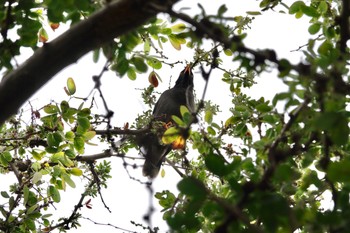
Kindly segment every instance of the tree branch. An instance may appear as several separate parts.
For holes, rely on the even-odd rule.
[[[145,128],[132,130],[128,129],[118,129],[118,128],[107,130],[95,130],[96,134],[99,135],[104,135],[108,134],[115,135],[141,135],[150,131],[151,130],[147,127]]]
[[[124,34],[138,27],[146,22],[152,17],[156,15],[157,11],[148,11],[149,4],[156,5],[158,4],[165,5],[158,0],[141,1],[139,0],[120,0],[114,1],[92,15],[87,19],[80,22],[73,26],[58,38],[38,49],[33,56],[15,70],[4,77],[0,84],[0,104],[1,108],[0,121],[0,126],[12,115],[16,113],[21,106],[27,100],[41,87],[63,68],[75,62],[85,54],[97,48],[119,36]],[[166,3],[169,9],[177,0],[169,0]]]
[[[77,161],[85,162],[90,163],[95,161],[99,159],[107,158],[112,157],[122,157],[122,158],[126,155],[122,154],[114,154],[109,150],[107,150],[103,152],[98,154],[88,155],[78,156],[74,159]]]
[[[340,51],[345,54],[346,53],[347,43],[350,37],[350,33],[349,30],[350,30],[349,26],[350,8],[350,4],[348,0],[343,0],[342,3],[342,10],[340,18]]]

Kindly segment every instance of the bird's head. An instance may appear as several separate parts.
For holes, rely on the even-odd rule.
[[[182,70],[176,82],[174,87],[182,87],[186,88],[191,85],[193,85],[193,77],[192,68],[191,64],[188,64],[183,71]]]

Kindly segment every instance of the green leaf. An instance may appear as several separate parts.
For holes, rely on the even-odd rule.
[[[321,27],[321,23],[317,22],[318,23],[315,23],[309,26],[308,31],[311,35],[313,35],[319,32],[319,31]]]
[[[223,16],[224,13],[227,12],[228,9],[225,4],[224,4],[220,6],[218,10],[218,16],[221,16],[219,17]]]
[[[38,207],[38,206],[39,205],[35,204],[33,205],[26,210],[26,214],[28,215],[34,212]]]
[[[93,52],[93,62],[96,63],[98,62],[100,55],[100,49],[95,49]]]
[[[226,56],[232,56],[233,54],[232,50],[230,49],[225,49],[224,52]],[[225,77],[225,74],[228,74],[230,78],[230,74],[229,73],[224,73],[224,75]]]
[[[74,140],[74,145],[75,149],[79,152],[77,153],[83,154],[84,152],[85,141],[84,140],[82,137],[75,137]]]
[[[95,131],[89,131],[85,133],[84,132],[84,136],[83,134],[85,140],[88,141],[95,137],[96,133]]]
[[[210,154],[206,156],[205,157],[205,164],[209,171],[221,177],[227,174],[228,172],[225,165],[225,161],[221,156],[214,154]]]
[[[35,184],[39,181],[40,181],[42,177],[42,173],[40,172],[35,172],[32,179],[33,184]]]
[[[185,105],[181,105],[180,108],[180,112],[182,117],[184,117],[185,114],[190,114],[189,110],[188,109]]]
[[[60,151],[61,152],[58,152],[52,155],[50,159],[51,162],[56,163],[57,163],[62,160],[63,155],[64,157],[64,152]]]
[[[168,37],[172,46],[177,50],[181,50],[181,44],[185,44],[186,42],[186,40],[177,36],[173,34],[169,35]]]
[[[148,57],[150,58],[147,58],[147,64],[151,67],[155,69],[161,69],[162,67],[162,63],[157,59],[152,57]]]
[[[166,191],[158,192],[155,195],[155,196],[159,201],[160,206],[164,207],[162,211],[166,210],[172,207],[173,206],[176,199],[175,195],[169,191],[168,190],[164,190]]]
[[[75,136],[74,132],[70,131],[68,131],[67,133],[66,131],[65,137],[67,140],[72,141],[73,140]]]
[[[348,142],[350,130],[348,124],[347,115],[341,112],[326,112],[314,118],[313,123],[313,127],[320,130],[325,130],[328,134],[333,143],[339,146],[344,145]]]
[[[136,81],[137,76],[134,68],[132,67],[130,67],[127,72],[127,75],[129,79],[134,81],[135,79]]]
[[[44,110],[45,113],[50,114],[58,113],[58,107],[56,105],[48,104],[50,105],[46,105],[43,110]]]
[[[177,115],[172,115],[172,120],[179,126],[186,126],[186,125],[182,120],[182,119],[176,116]]]
[[[318,10],[322,13],[320,14],[326,14],[328,10],[328,5],[326,1],[321,1],[318,6]]]
[[[71,159],[76,157],[75,152],[74,154],[74,150],[70,149],[66,150],[65,149],[64,153],[68,158],[72,158]]]
[[[23,203],[25,206],[28,201],[29,197],[29,191],[30,193],[29,189],[27,185],[26,184],[23,188]]]
[[[213,127],[209,126],[207,128],[207,132],[211,135],[216,135],[216,132]]]
[[[5,191],[1,191],[0,193],[2,197],[6,198],[10,198],[9,194]]]
[[[326,40],[319,46],[319,47],[317,51],[318,51],[318,53],[324,56],[328,56],[330,52],[333,48],[333,47],[332,43]]]
[[[290,14],[294,14],[300,11],[303,5],[304,7],[305,5],[306,4],[302,1],[296,1],[290,6],[289,11]]]
[[[280,164],[276,169],[274,176],[277,181],[282,183],[284,182],[288,182],[299,179],[300,178],[300,174],[288,164]]]
[[[116,63],[112,65],[111,69],[117,71],[120,77],[124,76],[126,74],[129,68],[129,61],[124,58],[123,59],[119,59]]]
[[[205,112],[205,118],[204,116],[205,122],[208,122],[206,123],[211,124],[213,119],[213,115],[212,111],[208,110]]]
[[[74,95],[76,91],[76,86],[74,81],[73,78],[69,77],[67,80],[67,87],[69,95]]]
[[[247,11],[246,14],[249,15],[255,16],[260,15],[261,15],[261,12],[257,11]]]
[[[350,182],[350,161],[348,160],[341,160],[343,161],[335,162],[331,162],[328,167],[327,171],[327,175],[331,182]]]
[[[77,168],[71,168],[73,169],[69,170],[70,174],[77,176],[81,176],[83,173],[81,169]]]
[[[67,183],[70,187],[74,188],[76,187],[75,182],[71,179],[70,175],[66,174],[68,173],[62,172],[61,175],[62,182],[63,182]]]
[[[162,142],[165,144],[169,144],[175,141],[181,134],[180,135],[180,130],[178,128],[174,127],[171,127],[167,129],[164,133],[162,137]]]
[[[24,224],[29,230],[34,231],[36,230],[36,226],[34,220],[30,219],[31,218],[27,218],[24,220]]]
[[[302,12],[306,15],[310,17],[318,17],[319,15],[319,14],[315,8],[310,6],[311,7],[304,5],[302,5],[300,9],[301,9]]]
[[[196,199],[205,199],[208,193],[203,183],[199,180],[195,178],[191,177],[185,177],[179,182],[177,186],[180,192],[184,194],[192,197]]]
[[[59,145],[63,140],[62,136],[57,132],[53,132],[55,133],[48,133],[47,136],[47,142],[49,147],[57,148]]]
[[[302,13],[304,12],[300,11],[296,13],[295,16],[297,19],[301,18],[304,14]]]
[[[85,132],[90,129],[90,122],[88,118],[86,117],[78,117],[77,121],[78,123],[78,127],[81,127],[81,130],[77,130],[77,131],[81,131],[79,132],[81,133]]]
[[[144,59],[140,57],[133,57],[131,60],[131,61],[134,65],[137,70],[143,73],[148,71],[148,66],[146,64]]]
[[[10,152],[8,151],[6,151],[2,153],[3,158],[9,163],[12,161],[12,156]]]
[[[144,42],[144,51],[147,55],[149,53],[151,48],[150,43],[150,41],[147,37]]]
[[[266,103],[262,103],[260,104],[259,104],[256,106],[255,107],[259,112],[264,113],[271,111],[273,109]]]
[[[184,31],[186,29],[186,25],[183,23],[178,23],[180,24],[176,24],[172,26],[171,27],[172,32],[174,32],[178,33]]]
[[[51,197],[54,202],[59,203],[60,201],[60,194],[56,187],[55,187],[52,185],[51,184],[48,188],[47,193],[49,197]]]
[[[291,93],[287,92],[280,92],[282,93],[277,93],[274,97],[272,101],[272,103],[275,107],[277,103],[279,101],[285,100],[291,98]]]

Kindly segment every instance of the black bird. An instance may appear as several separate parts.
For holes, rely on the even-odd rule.
[[[153,117],[155,121],[161,121],[168,125],[170,123],[175,124],[172,120],[172,114],[181,118],[180,107],[181,105],[185,105],[191,113],[194,112],[195,108],[193,89],[193,74],[191,69],[191,65],[187,65],[183,71],[180,74],[173,88],[164,91],[155,105],[153,112]],[[166,145],[161,142],[161,136],[151,132],[144,136],[139,143],[142,152],[145,158],[145,162],[143,168],[143,175],[152,178],[156,177],[165,158],[172,148],[172,145]]]

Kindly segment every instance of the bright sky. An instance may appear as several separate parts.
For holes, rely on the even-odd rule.
[[[99,197],[92,199],[92,209],[83,208],[82,213],[84,217],[88,217],[99,223],[109,223],[119,227],[140,232],[142,228],[136,228],[130,224],[130,220],[143,224],[142,217],[147,212],[149,204],[149,194],[143,185],[129,179],[122,165],[123,161],[115,157],[113,161],[112,179],[107,190],[103,189],[102,193],[105,201],[111,210],[111,214],[104,208]],[[274,49],[280,57],[285,57],[296,63],[300,61],[302,56],[302,52],[290,52],[307,42],[307,27],[306,20],[301,19],[297,20],[291,15],[271,12],[266,12],[262,15],[256,17],[252,24],[245,42],[247,47],[263,49],[267,48]],[[142,102],[138,88],[143,88],[149,85],[146,75],[140,75],[136,81],[131,81],[126,77],[121,79],[113,73],[106,73],[102,79],[102,88],[109,106],[115,113],[113,121],[113,126],[122,126],[126,122],[132,123],[136,116],[146,109]],[[83,58],[75,65],[70,66],[60,73],[38,93],[30,99],[33,106],[40,107],[47,103],[50,99],[58,101],[68,98],[63,89],[68,77],[73,77],[77,85],[77,96],[86,97],[94,85],[91,76],[99,74],[103,66],[103,60],[97,64],[92,63],[92,55],[90,54]],[[215,13],[220,5],[225,2],[230,11],[226,14],[231,16],[244,15],[246,11],[259,11],[259,1],[235,0],[217,1],[201,1],[206,9],[208,14]],[[256,80],[260,83],[247,92],[255,99],[264,96],[268,99],[272,99],[274,93],[285,88],[277,78],[275,72],[264,74]],[[211,77],[206,98],[221,106],[223,111],[229,107],[231,103],[228,87],[221,82],[222,74],[216,71]],[[74,189],[68,187],[66,192],[62,194],[62,203],[56,204],[57,212],[62,217],[68,217],[78,200],[82,191],[81,186]],[[168,189],[176,193],[176,185],[179,177],[171,168],[166,167],[166,176],[155,179],[153,187],[156,192]],[[184,65],[178,65],[171,70],[163,64],[164,69],[158,71],[163,81],[157,91],[161,92],[168,88],[170,77],[172,86]],[[106,226],[98,226],[86,220],[81,220],[82,227],[70,232],[122,232],[116,229]],[[169,62],[180,60],[191,61],[192,56],[191,52],[185,48],[178,52],[170,46],[165,46],[166,55],[171,57]],[[162,215],[158,206],[152,220],[154,226],[159,226],[162,232],[167,231],[167,226],[162,220]],[[195,79],[195,87],[197,96],[201,96],[204,83],[198,73]],[[193,3],[191,10],[183,11],[191,15],[193,10],[198,11],[195,1],[182,1],[176,7],[177,9],[186,6],[189,2]],[[88,147],[85,154],[92,154],[108,147]],[[141,168],[131,172],[135,177],[144,179],[141,175]],[[104,109],[100,100],[97,106],[102,113]],[[225,110],[221,119],[227,118],[227,110]],[[127,155],[138,157],[137,151]],[[25,104],[24,109],[28,110],[29,106]],[[157,206],[156,199],[152,202]],[[229,66],[234,66],[233,64],[225,63]],[[194,70],[195,77],[198,70]],[[292,1],[283,1],[288,4]],[[79,179],[74,180],[79,184]]]

